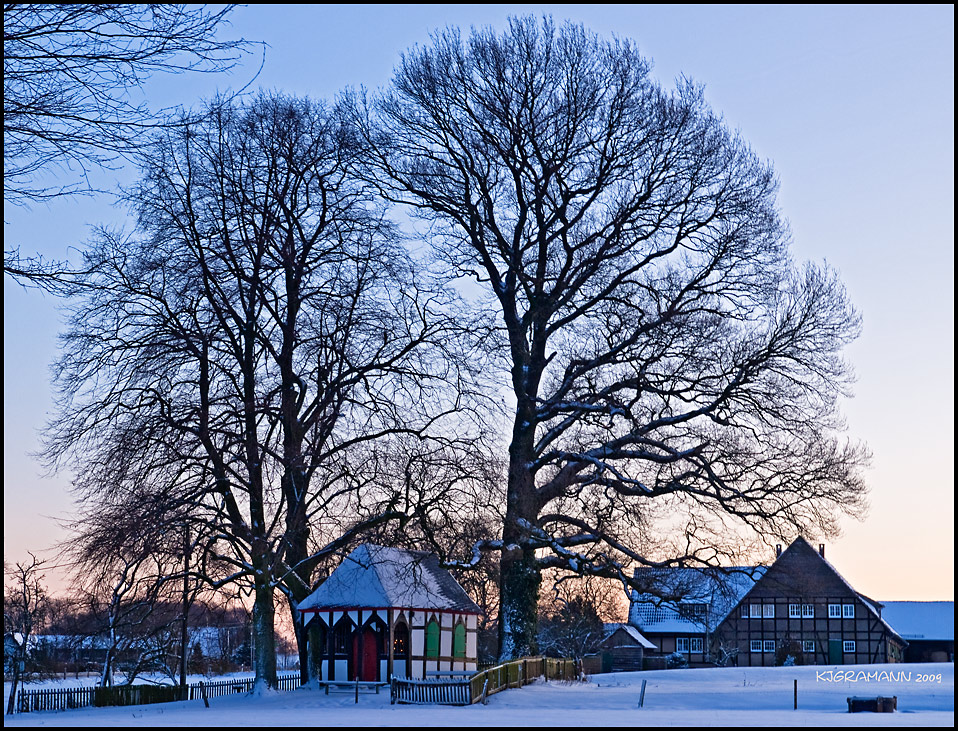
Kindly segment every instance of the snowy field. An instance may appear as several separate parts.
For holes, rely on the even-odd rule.
[[[209,709],[200,700],[146,706],[22,714],[5,717],[4,726],[66,726],[91,727],[156,726],[164,727],[349,726],[427,727],[432,726],[587,726],[850,726],[873,727],[898,726],[954,726],[954,663],[937,664],[701,669],[594,675],[585,683],[539,682],[491,696],[487,705],[464,707],[390,705],[388,692],[361,694],[357,705],[352,694],[323,692],[311,689],[268,693],[261,696],[239,695],[211,699]],[[898,713],[847,713],[846,697],[898,696]],[[642,679],[648,680],[644,708],[637,708]],[[798,710],[793,710],[793,680],[798,679]]]

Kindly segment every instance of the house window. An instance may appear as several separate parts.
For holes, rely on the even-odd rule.
[[[815,653],[815,645],[814,641],[808,640],[804,640],[802,643],[802,651],[805,653]]]
[[[706,604],[702,603],[683,603],[685,604],[680,604],[678,608],[680,617],[691,619],[706,617]]]
[[[855,618],[855,608],[854,604],[842,604],[842,614],[843,618]]]
[[[457,659],[463,659],[466,655],[466,630],[464,624],[460,623],[456,625],[454,632],[453,645],[453,656]]]
[[[763,618],[775,618],[775,604],[763,604]]]
[[[750,618],[761,618],[762,614],[762,604],[750,604]]]
[[[767,653],[775,653],[775,644],[776,644],[774,640],[763,640],[763,651]]]
[[[742,604],[740,610],[740,614],[741,618],[749,618],[749,605]]]
[[[676,638],[676,651],[680,653],[687,654],[690,652],[690,638]]]
[[[426,628],[426,658],[435,659],[439,657],[440,633],[440,628],[437,621],[433,619],[428,624]]]
[[[828,604],[828,618],[841,618],[841,605],[837,604]]]
[[[789,618],[801,618],[801,604],[789,604],[788,606]]]
[[[690,643],[690,652],[695,653],[703,653],[703,638],[695,637],[697,638],[691,638]]]
[[[846,653],[852,653],[856,652],[856,641],[847,641],[847,640],[843,642],[843,651]]]
[[[762,640],[752,640],[750,644],[750,651],[754,653],[758,653],[762,652]]]
[[[814,604],[802,604],[802,618],[814,618]]]

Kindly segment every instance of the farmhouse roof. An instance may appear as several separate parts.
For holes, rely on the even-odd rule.
[[[678,568],[637,568],[634,577],[650,587],[649,593],[634,592],[629,615],[629,623],[639,628],[642,632],[671,633],[713,631],[764,574],[765,567],[743,566],[722,569]],[[707,611],[703,616],[680,610],[681,605],[706,604]]]
[[[323,583],[299,605],[300,611],[338,610],[358,608],[386,608],[431,609],[481,614],[481,610],[462,588],[449,572],[440,566],[438,557],[427,552],[413,551],[367,544],[363,544],[350,553]]]
[[[882,603],[883,607],[881,613],[882,619],[893,628],[904,640],[933,640],[940,641],[947,640],[954,641],[954,601],[889,601]]]

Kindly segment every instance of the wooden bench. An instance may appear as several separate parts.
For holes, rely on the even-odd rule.
[[[325,688],[327,696],[332,688],[334,692],[339,691],[350,691],[359,688],[363,692],[374,692],[378,694],[381,687],[387,686],[388,683],[377,681],[347,681],[349,680],[337,681],[334,680],[330,681],[320,681],[320,686]]]

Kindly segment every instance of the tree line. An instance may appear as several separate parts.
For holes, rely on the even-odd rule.
[[[328,574],[341,552],[365,539],[436,550],[468,587],[470,576],[496,577],[489,594],[502,659],[536,653],[542,572],[605,578],[633,586],[632,566],[719,565],[734,552],[733,534],[828,533],[840,513],[856,514],[863,504],[866,448],[843,437],[839,404],[853,376],[841,353],[859,331],[859,319],[836,274],[825,266],[793,263],[773,169],[721,120],[691,81],[663,89],[631,41],[607,41],[576,25],[517,17],[504,31],[447,29],[402,57],[390,86],[377,93],[344,92],[335,100],[314,100],[273,92],[213,100],[159,129],[137,147],[140,181],[124,195],[137,224],[130,233],[102,228],[88,245],[82,268],[62,286],[70,316],[55,369],[58,409],[46,432],[44,454],[50,466],[72,468],[83,507],[68,549],[76,564],[114,584],[143,561],[165,563],[156,581],[246,591],[252,600],[258,681],[275,684],[274,597],[280,591],[292,613],[304,677],[311,667],[310,639],[297,621],[297,606]]]

